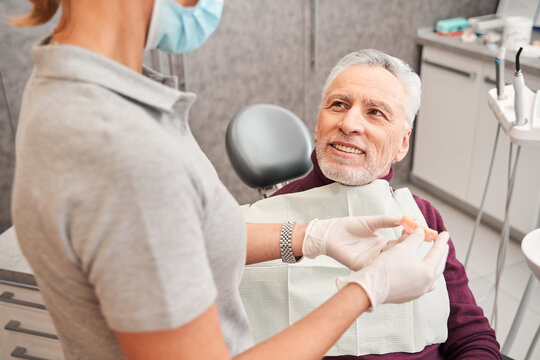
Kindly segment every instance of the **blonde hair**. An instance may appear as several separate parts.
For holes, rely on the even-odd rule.
[[[30,13],[20,17],[12,17],[10,20],[11,25],[18,27],[33,26],[41,25],[47,23],[55,14],[60,6],[61,0],[29,0],[34,6]]]

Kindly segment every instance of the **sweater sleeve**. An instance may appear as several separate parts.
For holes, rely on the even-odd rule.
[[[454,245],[450,239],[448,258],[444,272],[450,303],[450,313],[448,321],[448,338],[446,342],[440,345],[439,350],[444,359],[475,359],[479,360],[496,359],[502,359],[495,333],[489,324],[481,308],[476,303],[473,295],[468,285],[468,279],[464,267],[457,259]],[[441,215],[429,202],[418,197],[414,196],[417,203],[424,216],[428,226],[440,232],[446,230]]]

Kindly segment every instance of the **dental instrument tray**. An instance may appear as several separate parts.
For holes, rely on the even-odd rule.
[[[520,56],[523,50],[522,46],[516,54],[514,78],[513,85],[502,86],[504,83],[503,73],[504,63],[504,50],[495,60],[498,80],[497,87],[488,91],[488,103],[504,131],[509,137],[512,143],[519,145],[527,145],[540,146],[540,91],[534,92],[526,86],[520,66]]]
[[[497,90],[494,88],[488,91],[488,103],[504,131],[510,138],[513,143],[520,145],[527,145],[540,146],[540,90],[535,93],[526,86],[523,96],[525,114],[526,122],[522,125],[516,125],[516,118],[514,104],[514,86],[508,85],[504,88],[505,98],[501,100],[497,100]]]

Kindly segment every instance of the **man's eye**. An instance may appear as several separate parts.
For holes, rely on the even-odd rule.
[[[334,101],[331,105],[330,107],[332,108],[336,108],[341,109],[346,108],[346,106],[343,102],[339,101]]]
[[[384,114],[380,111],[376,109],[371,109],[369,112],[369,114],[379,116],[384,116]]]

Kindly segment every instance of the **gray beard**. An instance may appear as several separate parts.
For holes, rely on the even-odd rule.
[[[322,148],[324,145],[319,146],[317,143],[316,150],[316,155],[319,166],[323,174],[329,179],[345,185],[354,186],[369,184],[376,179],[380,178],[391,163],[385,164],[379,167],[376,166],[375,162],[366,160],[365,165],[362,167],[357,169],[353,169],[348,166],[349,165],[345,160],[342,164],[335,162],[330,162],[328,161]]]

